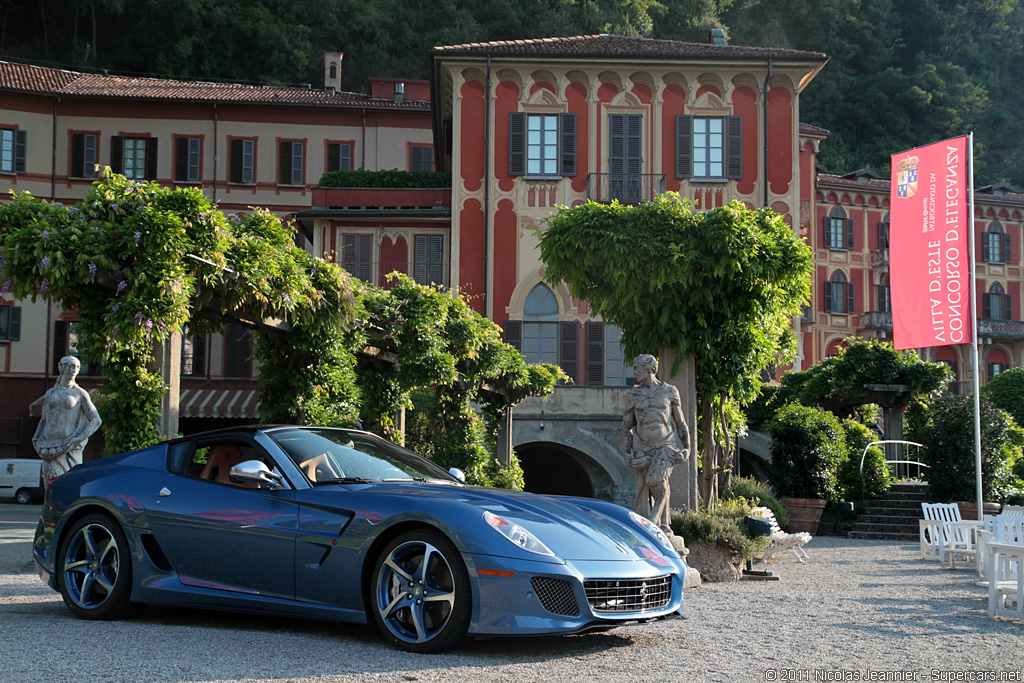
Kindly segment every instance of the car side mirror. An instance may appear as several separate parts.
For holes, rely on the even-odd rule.
[[[449,469],[449,474],[451,475],[461,482],[466,484],[466,478],[464,472],[458,468],[453,467]]]
[[[271,489],[278,490],[287,488],[281,475],[273,472],[262,462],[258,460],[249,460],[229,468],[229,480],[236,483],[253,483],[263,485],[268,485]]]

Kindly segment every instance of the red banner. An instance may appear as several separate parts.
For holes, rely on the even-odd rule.
[[[890,202],[890,284],[895,349],[911,349],[967,343],[972,341],[969,246],[970,224],[968,218],[968,138],[964,136],[892,155]]]

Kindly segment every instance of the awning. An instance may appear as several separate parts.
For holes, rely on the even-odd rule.
[[[255,419],[259,418],[258,405],[258,391],[245,389],[183,389],[180,394],[179,405],[179,417],[206,418],[242,418]]]

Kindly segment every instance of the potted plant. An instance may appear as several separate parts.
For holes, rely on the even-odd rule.
[[[927,473],[931,497],[937,502],[955,502],[960,506],[962,519],[977,519],[976,457],[975,452],[973,395],[944,395],[930,405],[928,420],[921,437],[924,448],[921,459],[929,466]],[[1003,483],[1008,483],[1009,475],[1008,459],[1019,446],[1014,445],[1017,429],[1004,411],[994,407],[983,393],[981,400],[982,493],[985,504],[984,512],[990,514],[998,513],[1000,506],[996,501]]]
[[[819,408],[813,408],[796,404],[790,404],[780,409],[768,425],[768,430],[772,435],[772,465],[781,496],[780,501],[787,509],[790,519],[789,532],[803,531],[816,534],[822,512],[828,499],[835,499],[837,492],[837,472],[845,452],[845,438],[838,419],[832,414]]]

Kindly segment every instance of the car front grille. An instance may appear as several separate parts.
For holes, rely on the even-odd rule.
[[[564,580],[545,577],[533,577],[530,582],[542,606],[548,611],[558,615],[575,617],[579,615],[579,609],[572,585]]]
[[[595,579],[585,581],[584,586],[589,603],[594,612],[600,613],[617,612],[642,612],[663,607],[670,602],[672,591],[672,575],[665,576],[647,579]]]

